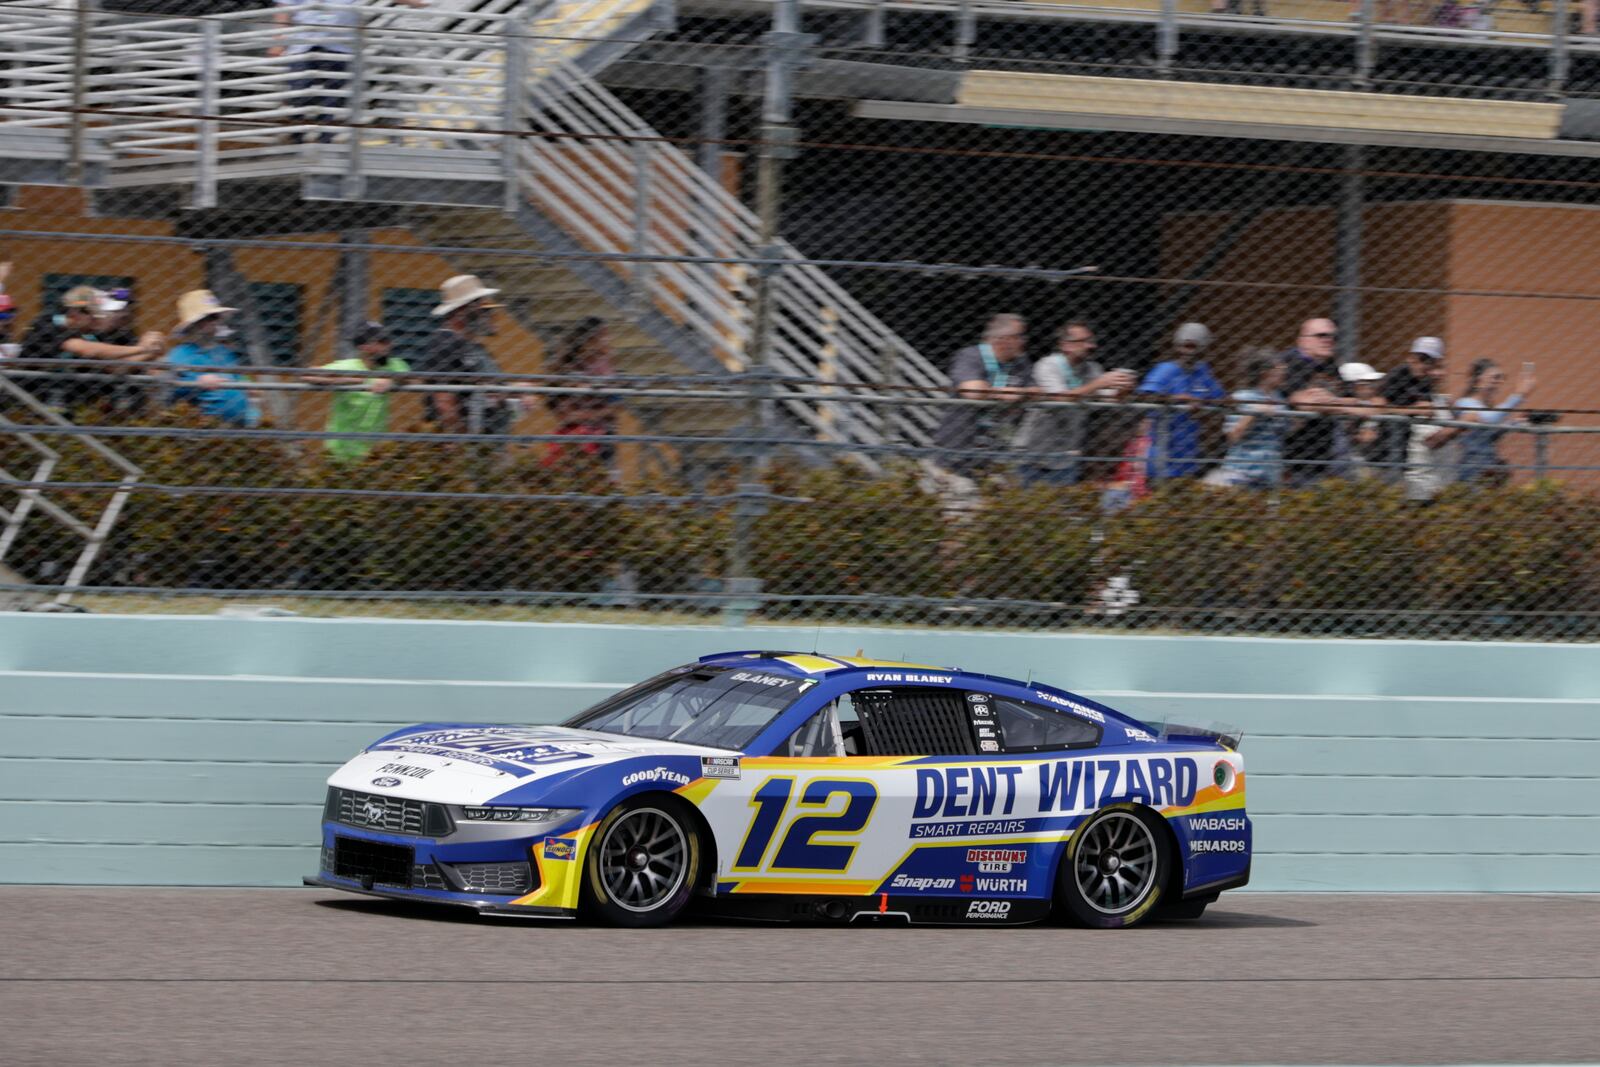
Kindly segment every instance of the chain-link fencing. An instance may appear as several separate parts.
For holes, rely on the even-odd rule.
[[[1591,639],[1600,624],[1600,379],[1589,363],[1597,310],[1593,94],[1600,72],[1585,5],[1410,6],[1321,0],[1109,6],[1028,2],[651,3],[646,0],[260,6],[143,0],[92,5],[23,1],[0,10],[0,170],[13,208],[0,228],[8,335],[0,407],[0,594],[29,605],[168,611],[271,608],[305,613],[676,622],[792,621],[1358,635]]]

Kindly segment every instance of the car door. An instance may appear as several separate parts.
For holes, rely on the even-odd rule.
[[[928,777],[927,761],[962,761],[976,754],[980,743],[964,691],[947,686],[873,686],[845,693],[812,715],[772,756],[743,758],[739,778],[722,781],[699,803],[717,838],[719,892],[865,895],[900,887],[885,886],[917,850],[912,836],[921,783]],[[941,876],[927,888],[956,888],[955,876]]]

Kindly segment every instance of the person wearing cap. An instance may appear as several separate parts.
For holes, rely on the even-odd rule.
[[[480,339],[495,334],[495,311],[502,306],[489,301],[501,291],[485,286],[476,275],[459,275],[446,280],[440,288],[440,302],[431,312],[440,325],[432,336],[427,352],[415,369],[420,372],[469,375],[501,373],[501,368]],[[501,434],[509,432],[518,407],[516,400],[504,393],[477,391],[429,393],[424,399],[425,418],[446,432]]]
[[[1173,336],[1173,357],[1156,365],[1140,383],[1137,392],[1149,397],[1162,397],[1185,404],[1191,409],[1224,399],[1227,394],[1202,356],[1212,341],[1211,331],[1201,323],[1189,322],[1180,326]],[[1201,472],[1201,422],[1189,411],[1159,412],[1154,419],[1148,477],[1158,479],[1195,476]]]
[[[130,289],[118,288],[103,292],[100,310],[96,317],[97,336],[105,343],[129,346],[138,344],[138,336],[133,325],[133,295]],[[149,387],[140,383],[145,380],[143,375],[131,375],[123,381],[115,384],[113,402],[116,409],[124,415],[135,416],[145,411],[150,393]]]
[[[349,340],[356,356],[334,361],[317,369],[345,373],[325,376],[315,375],[302,378],[307,383],[342,387],[333,400],[326,428],[329,433],[385,433],[389,429],[391,392],[399,382],[396,376],[410,369],[405,361],[391,355],[392,337],[382,323],[368,322],[355,331]],[[325,449],[332,460],[340,464],[359,462],[371,451],[374,442],[366,439],[330,438],[325,441]],[[381,372],[387,376],[361,379],[354,372]]]
[[[59,311],[42,314],[30,327],[22,343],[19,354],[22,359],[101,361],[122,365],[84,367],[84,373],[109,374],[126,372],[129,364],[143,363],[158,359],[165,346],[165,339],[157,332],[146,333],[132,345],[108,343],[99,333],[97,318],[102,309],[104,294],[90,286],[77,286],[67,291],[62,297]],[[81,377],[68,370],[58,370],[44,381],[42,390],[47,404],[62,410],[110,399],[115,395],[115,382]]]
[[[1445,347],[1441,338],[1424,335],[1413,340],[1403,365],[1387,375],[1382,384],[1380,392],[1392,414],[1432,417],[1432,396],[1440,391],[1440,383],[1444,370]],[[1380,433],[1381,478],[1396,483],[1403,478],[1412,432],[1410,424],[1397,420],[1385,420]]]
[[[231,334],[226,320],[238,309],[224,306],[208,289],[187,292],[178,300],[178,323],[173,334],[182,341],[167,354],[166,363],[176,369],[172,378],[177,384],[172,395],[173,402],[194,404],[202,413],[234,426],[252,428],[260,424],[260,412],[250,393],[238,386],[249,379],[232,369],[245,364],[241,356],[222,341]]]
[[[1339,452],[1345,461],[1345,474],[1358,479],[1376,476],[1375,465],[1382,461],[1381,423],[1369,417],[1351,426],[1341,424],[1338,428],[1341,437]],[[1387,406],[1380,394],[1380,386],[1387,376],[1368,364],[1353,362],[1340,365],[1339,374],[1344,386],[1343,392],[1349,404],[1374,409],[1374,414]]]

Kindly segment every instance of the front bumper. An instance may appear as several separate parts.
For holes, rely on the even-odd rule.
[[[484,913],[565,916],[575,914],[578,901],[578,872],[581,835],[499,837],[460,841],[455,833],[443,838],[368,830],[339,822],[323,821],[320,870],[305,879],[308,884],[395,899],[468,907]]]
[[[303,876],[303,885],[331,889],[364,895],[418,903],[428,903],[472,908],[481,914],[560,920],[577,918],[577,909],[513,904],[504,896],[476,896],[468,894],[376,884],[368,881],[341,877],[325,871],[315,875]]]

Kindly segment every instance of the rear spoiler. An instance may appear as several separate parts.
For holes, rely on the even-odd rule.
[[[1245,732],[1240,728],[1231,724],[1215,723],[1205,726],[1197,726],[1167,721],[1160,725],[1159,741],[1167,742],[1201,744],[1206,743],[1218,743],[1231,750],[1239,750]]]

